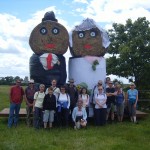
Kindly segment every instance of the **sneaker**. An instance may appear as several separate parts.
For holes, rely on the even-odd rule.
[[[78,127],[74,126],[74,129],[77,130],[77,128]]]
[[[139,124],[139,122],[137,121],[135,121],[134,124]]]

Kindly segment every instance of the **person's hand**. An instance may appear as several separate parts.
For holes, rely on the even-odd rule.
[[[103,107],[100,103],[99,108],[103,108]]]
[[[30,103],[29,104],[28,102],[28,106],[31,107],[34,105]]]
[[[136,108],[136,104],[134,104],[134,108]]]
[[[35,109],[33,106],[33,111],[34,113]]]

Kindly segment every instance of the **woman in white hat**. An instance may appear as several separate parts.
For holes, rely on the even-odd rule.
[[[136,84],[132,83],[130,84],[130,88],[127,92],[127,97],[129,110],[130,118],[132,122],[137,123],[136,118],[136,108],[138,100],[138,90],[135,89],[135,85]]]

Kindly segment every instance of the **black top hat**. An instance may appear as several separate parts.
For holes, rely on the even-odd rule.
[[[42,18],[42,22],[45,21],[49,20],[52,21],[58,22],[58,21],[55,17],[55,15],[53,11],[48,11],[50,12],[46,12],[43,19]]]

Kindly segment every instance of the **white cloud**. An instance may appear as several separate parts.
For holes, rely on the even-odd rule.
[[[148,0],[120,0],[122,1],[115,0],[109,1],[111,0],[100,0],[102,1],[96,0],[92,0],[89,5],[86,6],[86,10],[84,12],[80,12],[80,15],[84,17],[85,18],[91,18],[95,20],[97,22],[101,22],[111,24],[114,22],[119,23],[125,23],[128,18],[130,18],[134,21],[135,20],[139,17],[146,17],[148,21],[149,19],[150,21],[150,10],[149,12],[150,6],[150,1]],[[78,9],[75,10],[78,12],[80,11],[78,10],[82,10],[82,8]]]
[[[81,3],[88,4],[88,1],[86,0],[75,0],[72,2],[77,3]]]
[[[0,76],[7,76],[11,75],[16,76],[16,75],[23,76],[28,76],[29,74],[29,60],[33,52],[32,51],[29,46],[29,38],[30,34],[34,27],[38,25],[41,21],[47,11],[54,11],[56,15],[56,17],[59,21],[59,23],[63,24],[66,28],[70,30],[70,27],[67,22],[60,18],[57,18],[57,14],[61,14],[61,10],[57,10],[55,6],[52,6],[36,12],[33,14],[31,18],[23,22],[18,18],[9,14],[0,14],[0,22],[1,26],[0,31],[0,57],[1,55],[0,64],[0,69],[1,71]]]

